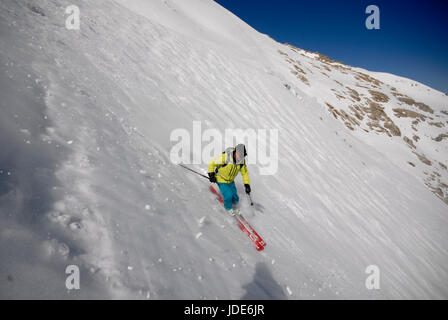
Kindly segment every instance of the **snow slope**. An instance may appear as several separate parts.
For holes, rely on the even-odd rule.
[[[331,112],[335,118],[340,120],[364,142],[374,147],[398,165],[418,177],[444,202],[448,204],[448,184],[447,158],[448,150],[446,128],[448,126],[447,95],[414,81],[388,74],[371,72],[358,68],[352,68],[318,53],[311,53],[288,45],[286,48],[278,51],[286,60],[291,74],[285,86],[294,92],[294,86],[317,98],[320,104]]]
[[[1,94],[0,143],[0,298],[242,299],[375,299],[448,298],[447,207],[421,180],[436,176],[429,186],[441,188],[443,200],[447,192],[439,186],[446,178],[447,150],[446,139],[432,140],[446,127],[446,96],[426,87],[415,93],[412,81],[385,74],[377,74],[325,60],[322,56],[278,43],[257,32],[211,0],[117,1],[80,0],[81,30],[66,30],[64,10],[71,1],[5,1],[0,2],[0,90]],[[268,244],[264,252],[256,252],[246,237],[234,226],[208,190],[207,181],[181,169],[170,161],[170,132],[181,127],[191,131],[195,119],[205,128],[279,129],[277,175],[261,175],[258,165],[249,166],[255,208],[250,208],[242,192],[242,180],[237,180],[243,211]],[[431,107],[444,126],[429,126],[427,117],[414,126],[423,134],[413,150],[403,140],[403,134],[410,135],[412,124],[394,115],[392,103],[406,95]],[[387,93],[390,105],[383,106],[385,114],[400,130],[401,136],[391,135],[395,128],[375,106],[364,111],[358,124],[350,121],[350,94],[345,87],[353,87],[363,81],[359,94],[367,105],[368,89]],[[74,264],[81,268],[81,289],[69,291],[65,288],[65,266]],[[365,269],[372,264],[381,269],[381,290],[367,290]],[[418,160],[412,150],[431,158],[431,172]],[[377,86],[374,81],[355,72],[361,72],[381,81]],[[205,172],[206,163],[191,166]],[[330,71],[323,75],[325,62]]]

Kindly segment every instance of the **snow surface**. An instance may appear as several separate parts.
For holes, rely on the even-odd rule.
[[[409,152],[399,138],[350,131],[330,114],[323,103],[338,103],[328,93],[336,80],[346,84],[349,76],[309,77],[311,85],[298,84],[280,51],[289,48],[257,32],[211,0],[118,1],[80,0],[81,30],[66,30],[64,10],[72,1],[1,1],[0,5],[0,147],[0,298],[246,299],[409,299],[448,298],[447,206],[422,183],[422,169],[402,165]],[[268,244],[264,252],[257,252],[208,191],[208,182],[170,162],[170,133],[177,128],[191,129],[194,120],[201,120],[203,128],[274,128],[279,129],[279,167],[277,175],[263,176],[255,165],[249,166],[255,207],[251,208],[244,197],[240,177],[237,181],[244,213]],[[65,268],[72,263],[81,268],[81,290],[67,291]],[[447,107],[445,95],[433,91],[415,96],[439,111]],[[367,266],[376,264],[381,270],[381,290],[366,290]],[[408,80],[385,74],[371,74],[385,83],[404,82],[396,89],[415,94]],[[436,152],[429,136],[421,147],[446,164],[447,156],[446,141]],[[304,52],[301,62],[305,64],[318,55]],[[191,167],[205,172],[206,164]]]

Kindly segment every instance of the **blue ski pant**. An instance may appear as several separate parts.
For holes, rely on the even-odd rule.
[[[237,194],[237,190],[234,182],[230,183],[218,183],[219,188],[222,195],[225,209],[228,210],[232,209],[232,204],[236,204],[239,202],[239,198]]]

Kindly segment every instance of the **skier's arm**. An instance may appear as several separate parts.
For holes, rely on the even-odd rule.
[[[241,172],[243,180],[243,183],[246,185],[250,185],[250,182],[248,170],[245,162],[244,164],[241,168]]]
[[[214,158],[209,162],[208,169],[208,173],[214,173],[214,172],[216,165],[216,158]]]
[[[209,179],[211,183],[216,183],[217,181],[215,172],[215,168],[223,163],[226,160],[222,157],[226,155],[224,154],[212,159],[209,163],[208,170]]]
[[[215,176],[215,170],[214,172],[216,165],[216,158],[213,158],[209,163],[208,169],[209,181],[212,183],[216,183],[217,181],[216,177]]]
[[[215,171],[216,166],[218,166],[221,160],[220,161],[221,155],[219,156],[214,158],[209,162],[208,169],[208,173],[214,173]]]

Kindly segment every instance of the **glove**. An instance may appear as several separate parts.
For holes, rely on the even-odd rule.
[[[216,183],[217,181],[215,174],[215,172],[210,172],[209,174],[208,172],[209,177],[209,181],[212,183]]]
[[[245,184],[244,187],[245,185],[245,192],[248,194],[250,194],[251,190],[251,188],[249,184]]]

